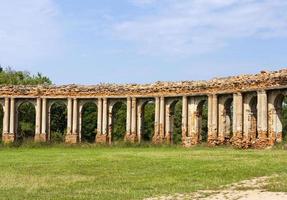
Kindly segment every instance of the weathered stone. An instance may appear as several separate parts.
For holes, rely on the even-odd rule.
[[[26,86],[22,85],[18,86],[4,85],[0,86],[1,97],[0,102],[4,109],[3,128],[2,138],[4,142],[13,142],[16,137],[18,128],[17,120],[18,106],[25,100],[32,101],[36,108],[35,141],[45,142],[50,132],[50,108],[53,101],[58,100],[64,101],[67,106],[67,133],[64,140],[68,143],[78,143],[81,136],[81,112],[82,101],[95,101],[98,108],[98,115],[96,143],[111,143],[113,128],[113,106],[118,100],[127,104],[126,132],[125,141],[133,143],[140,142],[143,130],[144,106],[150,100],[155,101],[155,110],[154,133],[152,140],[153,144],[173,144],[174,124],[174,106],[178,100],[182,98],[182,145],[188,147],[201,143],[201,133],[203,102],[208,101],[208,142],[209,146],[229,144],[242,148],[265,148],[278,142],[282,142],[282,121],[281,123],[283,97],[287,95],[287,68],[279,71],[271,72],[266,71],[253,75],[245,75],[223,78],[216,78],[209,81],[157,82],[153,84],[128,84],[124,85],[110,84],[102,84],[91,86],[69,85],[59,86],[51,85]]]

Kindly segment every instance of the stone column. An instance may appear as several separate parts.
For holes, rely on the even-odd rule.
[[[157,97],[155,99],[155,120],[154,127],[155,125],[154,130],[154,134],[152,140],[154,144],[155,142],[155,144],[160,142],[159,139],[159,131],[160,115],[160,99],[161,98]]]
[[[195,145],[199,143],[200,141],[200,132],[201,130],[199,126],[201,122],[200,121],[198,112],[197,108],[199,105],[200,101],[195,99],[197,98],[192,96],[188,102],[188,132],[189,142],[188,146]]]
[[[35,136],[34,140],[37,142],[44,142],[46,141],[45,134],[43,138],[41,131],[42,133],[42,100],[41,98],[37,98],[36,107],[36,121],[35,132]]]
[[[137,133],[138,143],[142,142],[141,141],[142,130],[143,128],[142,129],[143,119],[143,113],[142,102],[139,102],[137,105]]]
[[[78,135],[78,103],[77,99],[74,99],[73,102],[73,117],[72,130],[72,134],[77,135]]]
[[[162,97],[160,99],[160,118],[159,129],[160,141],[162,142],[164,138],[165,132],[165,99],[166,98]]]
[[[70,131],[68,132],[67,133],[65,139],[66,143],[74,144],[78,142],[78,108],[78,104],[77,99],[71,100],[73,99],[69,99],[68,102],[68,127],[71,127],[67,129]]]
[[[218,118],[218,140],[220,143],[224,143],[225,139],[226,125],[226,113],[223,98],[221,98],[218,105],[218,115],[219,113]]]
[[[131,133],[131,105],[132,107],[131,103],[131,99],[129,96],[127,99],[127,107],[126,122],[126,131],[125,140],[129,140],[128,139]]]
[[[190,140],[188,136],[188,100],[187,96],[183,96],[182,101],[182,144],[185,146],[189,146],[190,144],[189,140]]]
[[[217,140],[218,122],[218,104],[217,95],[215,94],[208,96],[208,141],[209,145],[215,145],[217,144]]]
[[[10,131],[9,136],[10,134],[9,139],[11,136],[11,142],[13,137],[14,140],[15,136],[15,124],[16,126],[15,121],[15,99],[13,98],[11,98],[10,103],[10,129],[9,133]]]
[[[243,142],[247,144],[248,142],[249,144],[250,139],[249,132],[250,130],[249,131],[250,123],[251,123],[250,120],[251,120],[250,118],[251,108],[248,101],[246,100],[248,100],[248,96],[245,96],[244,100],[243,109]]]
[[[43,136],[44,134],[47,139],[47,115],[48,117],[47,108],[47,100],[48,99],[44,98],[42,100],[42,117],[41,132]]]
[[[231,140],[233,145],[237,146],[241,146],[242,141],[243,137],[243,97],[241,93],[237,93],[233,94],[233,128],[232,126],[233,132],[233,137]]]
[[[165,109],[165,139],[168,144],[173,142],[173,116],[171,114],[171,107],[172,101],[168,100],[170,101],[166,102]]]
[[[98,106],[97,121],[97,135],[101,135],[102,133],[102,124],[103,108],[103,103],[101,98],[98,98]]]
[[[268,127],[267,108],[268,103],[267,100],[267,95],[266,91],[258,91],[257,96],[258,94],[258,98],[257,115],[258,119],[257,121],[258,135],[258,139],[261,140],[265,140],[267,137],[268,132],[267,127]]]
[[[68,135],[72,133],[72,122],[73,114],[72,110],[73,108],[73,104],[71,103],[73,103],[71,98],[68,98],[67,109],[67,132],[66,134]]]
[[[2,139],[4,143],[6,143],[13,142],[14,140],[14,135],[11,135],[11,138],[9,132],[9,127],[10,109],[9,110],[10,106],[10,102],[8,97],[5,98],[4,111],[3,126],[3,130]]]
[[[113,105],[108,105],[108,140],[110,145],[112,143],[112,139],[113,123]]]
[[[138,140],[137,131],[137,100],[136,98],[132,98],[131,115],[131,136],[130,141],[133,143],[137,141]]]
[[[96,143],[103,144],[107,143],[107,136],[108,132],[107,127],[107,119],[108,121],[107,114],[107,109],[108,103],[106,98],[102,99],[103,98],[99,98],[98,101],[98,123],[96,139]]]
[[[107,98],[104,98],[103,101],[103,119],[102,132],[103,130],[102,134],[107,136],[108,132],[108,126],[107,128],[108,120],[108,115],[107,117],[108,111],[108,103]]]

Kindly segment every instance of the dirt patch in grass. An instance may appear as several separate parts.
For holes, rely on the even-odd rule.
[[[173,199],[180,200],[192,199],[209,200],[274,200],[287,200],[287,192],[271,192],[267,190],[270,184],[270,180],[276,179],[277,175],[270,177],[260,177],[249,180],[245,180],[237,183],[225,186],[220,190],[204,190],[187,194],[178,194],[148,198],[144,200],[175,200]]]

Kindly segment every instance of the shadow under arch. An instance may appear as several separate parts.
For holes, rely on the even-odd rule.
[[[120,141],[124,141],[125,137],[126,131],[127,106],[124,102],[120,101],[119,101],[115,103],[114,104],[112,107],[112,115],[111,140],[113,142]]]
[[[50,142],[64,142],[65,140],[65,135],[67,128],[67,106],[64,100],[56,100],[52,102],[49,107],[49,114],[48,133],[48,137]]]
[[[34,141],[35,134],[35,130],[36,112],[35,103],[28,100],[25,100],[25,101],[17,103],[18,104],[16,107],[16,130],[15,141],[18,142]]]
[[[274,103],[276,115],[277,120],[274,121],[275,125],[275,131],[274,131],[276,135],[275,136],[277,142],[282,142],[283,140],[286,141],[287,139],[287,96],[283,94],[279,94],[276,98]]]
[[[204,99],[199,102],[197,106],[197,124],[199,136],[199,142],[204,142],[204,143],[208,141],[208,103],[207,99]]]
[[[170,105],[169,114],[170,125],[169,129],[170,141],[171,144],[181,144],[182,142],[182,99],[176,99],[178,100],[174,100]]]
[[[81,114],[80,120],[80,134],[81,142],[86,142],[91,143],[95,142],[97,126],[97,119],[98,111],[97,104],[94,102],[90,101],[83,104],[80,109],[80,116]]]
[[[140,109],[141,109],[141,114],[142,114],[141,118],[142,122],[141,132],[141,141],[146,142],[151,142],[154,132],[155,111],[155,101],[150,99],[151,100],[146,100],[142,105]]]

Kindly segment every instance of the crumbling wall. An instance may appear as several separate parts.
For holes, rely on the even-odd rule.
[[[261,89],[275,88],[279,88],[287,85],[287,69],[283,69],[275,72],[270,72],[262,71],[261,73],[253,75],[244,75],[221,78],[217,78],[207,81],[193,81],[171,82],[158,82],[151,84],[128,84],[124,85],[114,84],[101,84],[92,86],[70,85],[54,86],[56,85],[48,86],[50,85],[29,86],[19,85],[21,86],[5,85],[0,86],[0,92],[2,96],[40,96],[55,97],[64,96],[62,97],[71,96],[83,97],[98,96],[104,97],[123,96],[151,96],[168,95],[173,96],[218,93],[232,93],[240,91],[249,91]]]

